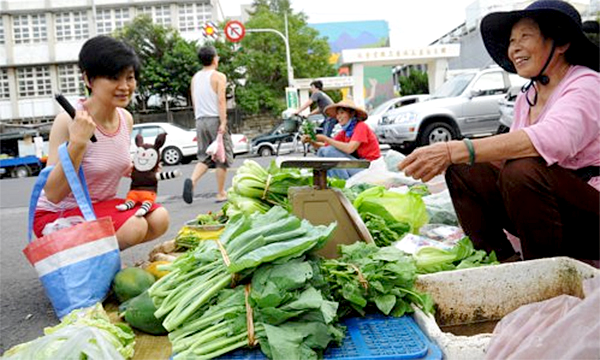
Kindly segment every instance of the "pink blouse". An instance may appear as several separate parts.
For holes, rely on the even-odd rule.
[[[519,94],[515,104],[514,113],[514,121],[510,131],[523,129],[529,137],[535,148],[546,161],[549,166],[556,163],[562,167],[569,169],[577,169],[589,166],[600,166],[600,74],[586,67],[580,66],[572,66],[553,92],[544,107],[536,123],[529,125],[529,106],[525,98],[525,94]],[[594,177],[587,183],[600,191],[600,177]],[[533,95],[533,89],[529,89],[530,99]]]

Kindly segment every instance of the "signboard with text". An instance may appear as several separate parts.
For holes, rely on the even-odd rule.
[[[299,101],[297,89],[292,87],[286,87],[285,92],[286,90],[286,98],[287,106],[288,110],[290,108],[295,109],[299,108]]]

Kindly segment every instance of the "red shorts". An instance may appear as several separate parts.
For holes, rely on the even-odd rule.
[[[125,202],[125,199],[119,199],[117,198],[92,204],[97,218],[101,218],[107,216],[111,217],[115,231],[117,231],[130,217],[134,216],[139,207],[134,207],[133,209],[122,211],[117,210],[115,206]],[[52,223],[59,218],[64,218],[74,216],[83,216],[79,208],[75,208],[57,212],[53,212],[42,210],[38,210],[35,212],[33,228],[34,232],[37,237],[41,237],[43,229],[48,223]],[[151,212],[160,207],[160,204],[154,203],[148,212]]]

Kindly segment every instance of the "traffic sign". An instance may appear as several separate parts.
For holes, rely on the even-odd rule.
[[[209,37],[215,40],[218,36],[218,29],[214,23],[212,22],[206,22],[203,26],[203,36],[208,38]]]
[[[225,35],[227,39],[233,42],[238,42],[242,40],[245,35],[246,30],[244,26],[241,22],[236,20],[228,21],[224,29]]]

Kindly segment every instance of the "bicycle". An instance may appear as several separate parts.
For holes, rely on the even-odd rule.
[[[294,143],[294,149],[297,149],[297,141],[299,141],[303,135],[308,135],[316,141],[315,134],[322,132],[322,129],[308,119],[305,115],[294,114],[284,119],[284,131],[295,134]],[[311,147],[310,143],[302,143],[303,151],[303,155],[305,158],[310,150],[311,152]]]

